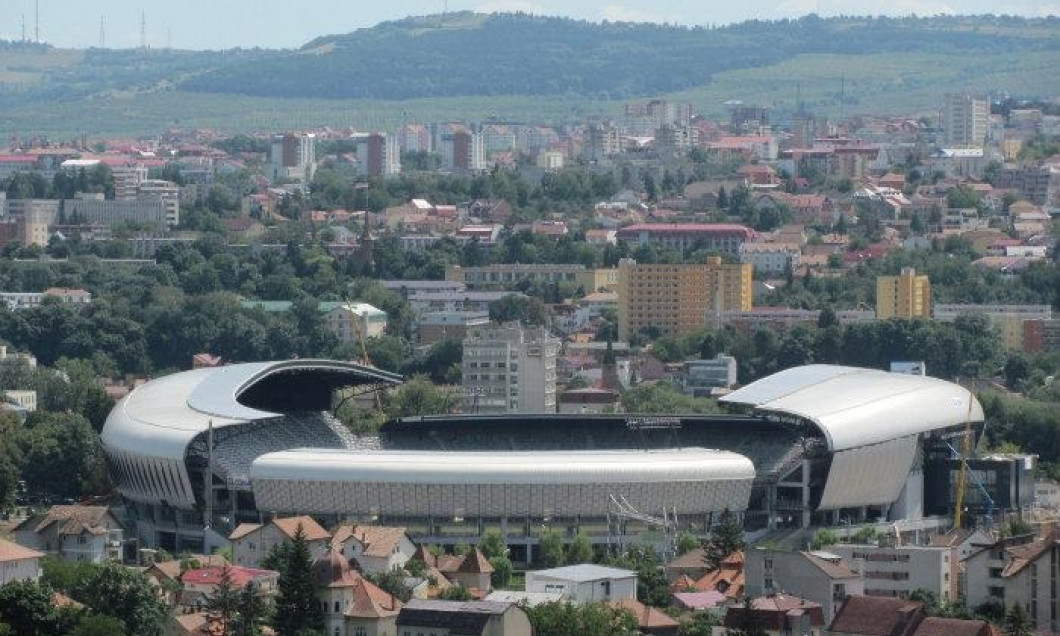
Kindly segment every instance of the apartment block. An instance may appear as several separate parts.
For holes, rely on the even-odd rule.
[[[1033,353],[1042,352],[1055,352],[1060,351],[1060,319],[1055,318],[1047,320],[1037,319],[1024,322],[1023,329],[1023,350]]]
[[[951,581],[951,559],[955,558],[951,549],[943,547],[836,544],[827,549],[842,557],[855,571],[859,571],[864,579],[865,595],[907,598],[912,591],[919,589],[930,591],[942,602],[953,601]]]
[[[877,278],[877,292],[876,313],[877,319],[902,318],[927,318],[931,316],[931,292],[930,281],[926,275],[917,275],[914,268],[903,268],[899,276],[881,276]]]
[[[750,310],[752,305],[752,265],[723,263],[719,257],[710,257],[704,264],[638,264],[632,259],[622,259],[618,269],[618,317],[619,339],[624,341],[643,330],[653,329],[664,335],[682,334],[701,329],[715,321],[719,322],[724,312]]]
[[[689,249],[710,249],[734,255],[739,253],[741,245],[754,239],[756,235],[754,231],[742,225],[730,224],[686,223],[681,224],[641,223],[624,227],[618,230],[617,238],[631,243],[646,244],[654,244],[683,251]]]
[[[981,315],[986,317],[1001,333],[1006,348],[1013,350],[1022,350],[1024,346],[1024,324],[1029,321],[1051,320],[1052,316],[1051,306],[1047,305],[993,305],[971,304],[935,304],[934,309],[934,316],[936,320],[952,322],[960,316]]]
[[[557,404],[556,395],[556,360],[561,343],[543,327],[524,327],[516,322],[497,326],[476,327],[470,330],[463,342],[462,379],[465,412],[496,414],[513,413],[555,413]]]
[[[989,104],[986,98],[963,93],[946,94],[942,109],[943,145],[948,148],[980,148],[984,146],[986,140],[989,122]]]
[[[312,180],[316,166],[316,157],[315,153],[316,135],[311,133],[288,133],[274,135],[271,140],[269,158],[269,166],[273,180],[297,180],[306,183]]]
[[[568,283],[582,288],[589,294],[602,288],[611,289],[617,285],[618,274],[616,269],[592,269],[579,264],[520,264],[516,263],[463,267],[456,265],[448,266],[446,270],[446,280],[465,284],[468,288],[497,287],[506,287],[518,284],[533,283]]]

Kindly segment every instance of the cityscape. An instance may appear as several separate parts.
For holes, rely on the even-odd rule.
[[[1049,15],[864,16],[770,13],[732,24],[651,18],[646,9],[565,10],[560,18],[533,4],[401,18],[342,34],[335,24],[299,49],[245,48],[176,49],[139,8],[139,37],[118,44],[102,14],[97,45],[51,45],[82,37],[43,4],[20,2],[17,31],[0,27],[0,186],[0,636],[1022,636],[1060,634],[1060,75],[1060,17]]]

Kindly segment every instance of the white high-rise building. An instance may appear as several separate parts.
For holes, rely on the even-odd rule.
[[[180,186],[168,181],[156,179],[145,179],[138,184],[136,199],[141,200],[153,200],[158,199],[162,201],[165,209],[166,221],[166,226],[172,228],[180,224]]]
[[[560,339],[553,337],[545,327],[524,328],[517,322],[471,328],[463,342],[462,381],[465,411],[492,414],[515,413],[556,413],[556,361],[560,346]]]
[[[981,148],[985,145],[989,122],[989,101],[984,97],[964,93],[946,94],[942,111],[943,145],[948,148]]]
[[[287,133],[272,136],[269,159],[272,179],[277,180],[287,179],[298,180],[306,183],[312,180],[316,166],[315,149],[316,135],[311,133]]]

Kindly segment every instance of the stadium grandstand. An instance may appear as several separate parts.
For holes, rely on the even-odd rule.
[[[346,521],[404,525],[418,541],[452,545],[474,542],[487,528],[501,530],[518,558],[528,558],[542,531],[582,532],[601,545],[684,530],[703,535],[725,510],[740,516],[749,530],[831,525],[844,520],[908,520],[949,512],[949,492],[924,487],[925,470],[951,470],[953,441],[970,424],[977,434],[982,431],[983,410],[967,389],[938,379],[831,365],[813,365],[785,370],[733,392],[722,400],[733,413],[704,416],[538,414],[503,416],[457,414],[410,418],[386,423],[377,437],[354,436],[331,413],[340,396],[400,384],[401,377],[359,364],[321,360],[289,360],[193,370],[162,377],[135,389],[114,408],[101,435],[111,472],[125,501],[129,524],[145,545],[178,551],[204,551],[220,544],[235,525],[287,514],[311,514],[327,527]]]

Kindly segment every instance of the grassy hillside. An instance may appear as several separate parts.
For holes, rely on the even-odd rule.
[[[820,18],[812,16],[792,21],[746,22],[717,29],[622,23],[598,23],[514,14],[482,16],[469,12],[389,22],[348,34],[317,39],[298,52],[229,66],[191,77],[180,83],[182,90],[257,96],[392,99],[432,97],[513,95],[577,95],[592,99],[622,99],[684,90],[707,83],[719,73],[773,65],[805,54],[862,55],[905,53],[989,55],[1044,51],[1060,52],[1060,21],[999,18]]]
[[[56,137],[154,134],[170,127],[255,131],[324,126],[390,130],[404,121],[481,120],[491,116],[524,121],[562,123],[593,115],[617,115],[626,100],[658,95],[692,103],[705,114],[722,115],[726,99],[775,105],[780,115],[793,108],[797,92],[815,112],[836,116],[842,107],[844,114],[932,113],[945,92],[958,90],[1003,91],[1022,96],[1060,95],[1060,20],[979,17],[884,20],[853,18],[772,23],[752,22],[716,30],[621,24],[596,25],[568,20],[460,13],[388,23],[347,35],[319,38],[297,51],[74,51],[0,43],[0,136],[40,134]],[[330,90],[382,90],[372,82],[350,80],[341,75],[389,56],[394,58],[386,68],[395,91],[424,93],[413,97],[343,98],[320,96]],[[494,32],[510,37],[518,30],[539,32],[534,46],[550,54],[515,62],[513,55],[532,57],[524,49],[507,47],[484,36]],[[447,38],[477,43],[473,60],[455,47],[438,47]],[[294,98],[252,93],[259,80]],[[433,67],[416,67],[424,50],[440,59]],[[310,84],[296,82],[285,75],[297,69]],[[403,55],[385,48],[402,42],[409,46]],[[508,66],[485,75],[481,64]],[[215,85],[220,77],[233,77],[232,82]],[[606,78],[608,90],[600,90],[600,78]],[[453,73],[442,73],[440,65],[449,65]],[[579,52],[588,41],[591,52]],[[356,58],[351,67],[338,64]]]

